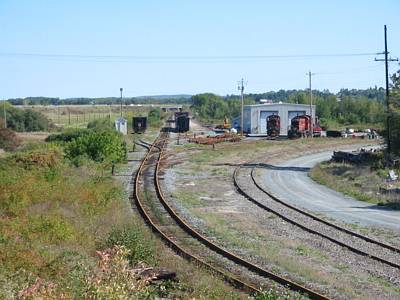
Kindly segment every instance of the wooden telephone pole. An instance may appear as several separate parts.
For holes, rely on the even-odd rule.
[[[245,83],[243,77],[238,83],[238,90],[240,90],[241,94],[241,136],[243,136],[244,117],[243,115],[244,111],[244,89]]]
[[[310,122],[311,138],[313,138],[313,115],[312,102],[313,98],[312,93],[312,76],[316,74],[311,72],[310,70],[307,74],[309,77],[309,84],[310,102]]]
[[[387,28],[385,24],[384,26],[384,44],[385,48],[384,52],[377,54],[384,54],[385,58],[383,59],[379,59],[375,58],[375,61],[384,61],[385,63],[385,68],[386,90],[386,118],[387,144],[387,148],[389,154],[391,151],[391,147],[390,120],[390,112],[389,95],[390,97],[389,90],[389,79],[388,62],[391,61],[398,61],[398,58],[388,58],[389,50],[388,52],[387,41]]]

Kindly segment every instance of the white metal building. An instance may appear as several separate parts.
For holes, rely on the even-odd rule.
[[[127,135],[127,132],[128,124],[127,120],[121,117],[115,121],[115,126],[116,130],[120,132],[125,135]]]
[[[250,105],[244,105],[244,113],[243,128],[244,132],[254,134],[267,134],[267,117],[271,115],[280,115],[280,135],[286,136],[290,125],[291,119],[299,115],[303,115],[305,114],[310,115],[310,105],[308,104],[275,103],[264,103],[266,104]],[[233,120],[232,125],[236,128],[240,127],[241,121],[240,116]],[[312,104],[312,117],[315,121],[315,112],[316,106]]]

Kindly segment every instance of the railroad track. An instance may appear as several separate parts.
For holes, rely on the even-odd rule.
[[[400,249],[384,243],[325,220],[305,210],[288,203],[269,192],[258,183],[255,174],[256,167],[255,164],[245,164],[236,168],[233,174],[234,185],[240,194],[261,208],[272,213],[286,221],[310,233],[315,234],[334,243],[346,248],[355,253],[375,260],[379,262],[400,270]]]
[[[227,281],[233,285],[252,293],[259,292],[258,288],[248,283],[234,275],[218,268],[207,262],[205,260],[179,245],[175,238],[170,236],[165,230],[163,226],[158,223],[148,210],[140,192],[141,188],[141,183],[145,180],[144,176],[145,170],[155,166],[152,179],[158,199],[169,215],[181,229],[214,252],[233,262],[239,266],[245,268],[259,276],[270,279],[294,291],[306,294],[312,299],[330,299],[329,297],[283,277],[260,267],[222,248],[198,232],[190,225],[179,216],[166,200],[161,190],[159,180],[160,164],[162,160],[164,148],[167,142],[168,137],[168,133],[161,133],[154,143],[150,145],[145,145],[148,147],[148,151],[141,163],[134,179],[134,199],[137,207],[142,216],[149,225],[164,241],[168,245],[180,255],[185,258],[205,267],[215,273],[220,275]]]

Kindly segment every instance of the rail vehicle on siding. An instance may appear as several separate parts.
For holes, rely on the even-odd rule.
[[[322,130],[318,122],[317,123],[313,125],[313,132],[311,132],[311,126],[312,118],[308,115],[301,115],[294,117],[291,121],[291,123],[290,128],[288,132],[288,137],[291,138],[310,137],[311,135],[316,136],[321,136],[321,132]]]
[[[180,133],[189,131],[190,123],[189,113],[187,112],[175,112],[175,131]]]
[[[144,133],[147,128],[147,117],[134,117],[132,118],[132,122],[133,132],[136,133]]]
[[[276,137],[280,135],[280,116],[278,115],[269,115],[267,119],[267,135],[270,137]]]

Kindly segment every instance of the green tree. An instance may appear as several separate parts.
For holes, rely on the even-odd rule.
[[[225,117],[232,118],[236,117],[240,114],[241,104],[240,98],[236,96],[234,97],[223,97],[210,93],[205,93],[192,96],[192,105],[191,107],[201,119],[208,121],[222,121]],[[246,97],[244,100],[245,105],[251,104],[255,103],[254,99],[250,97]]]
[[[7,104],[6,109],[7,128],[11,129],[18,132],[27,131],[44,131],[49,129],[52,125],[50,121],[42,114],[38,112],[29,109],[25,109],[27,110],[12,107],[10,104]],[[4,113],[2,108],[0,115],[4,119]]]
[[[156,108],[155,109],[151,109],[148,114],[148,120],[149,126],[156,127],[158,127],[162,125],[163,114],[161,110],[162,109]]]
[[[389,117],[390,125],[390,131],[391,149],[394,154],[400,155],[400,69],[397,73],[393,74],[392,78],[392,88],[390,100],[390,113]]]

